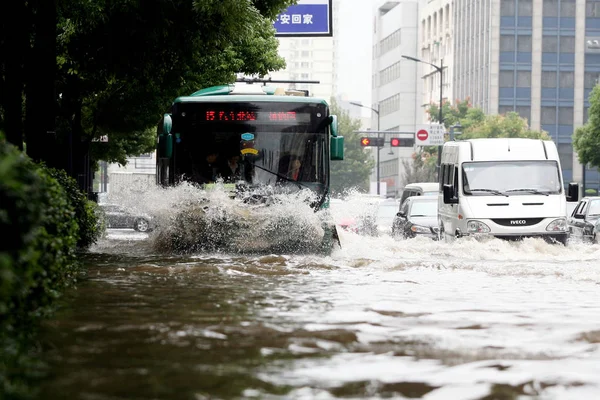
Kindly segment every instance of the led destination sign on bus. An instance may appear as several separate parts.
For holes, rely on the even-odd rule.
[[[231,110],[226,110],[212,109],[205,112],[205,121],[226,122],[285,122],[306,123],[310,122],[310,114],[304,113],[298,113],[294,111],[253,111],[239,110],[235,111]]]

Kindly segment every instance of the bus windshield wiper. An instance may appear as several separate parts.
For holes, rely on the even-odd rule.
[[[311,189],[310,187],[299,182],[284,175],[278,173],[269,169],[262,167],[254,163],[251,163],[251,165],[259,169],[270,173],[286,181],[294,183],[298,185],[299,189],[306,188]]]
[[[516,192],[523,191],[541,195],[549,196],[549,194],[545,192],[539,191],[538,189],[530,188],[514,188],[516,189],[510,189],[505,191],[508,192]]]
[[[493,189],[475,188],[476,189],[471,189],[468,191],[469,193],[478,191],[479,192],[486,192],[491,193],[495,195],[505,196],[508,197],[508,195],[500,191]]]

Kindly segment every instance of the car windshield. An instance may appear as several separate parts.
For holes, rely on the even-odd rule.
[[[554,160],[547,161],[499,161],[471,162],[463,164],[463,190],[466,195],[480,196],[492,193],[505,195],[550,194],[559,194],[562,190],[562,185],[558,165]]]
[[[588,216],[600,216],[600,200],[593,200],[592,202],[591,200],[589,207]]]
[[[437,214],[437,201],[416,201],[411,204],[410,210],[410,217],[435,217]]]

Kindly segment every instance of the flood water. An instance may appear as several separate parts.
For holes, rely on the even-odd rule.
[[[441,243],[426,239],[398,240],[341,232],[342,247],[329,256],[304,255],[164,254],[155,253],[146,234],[114,230],[85,256],[86,276],[65,296],[56,315],[45,324],[42,336],[50,376],[42,383],[40,399],[260,399],[407,398],[440,399],[600,399],[600,246],[577,243],[564,247],[533,239],[518,242],[462,240],[455,243]]]

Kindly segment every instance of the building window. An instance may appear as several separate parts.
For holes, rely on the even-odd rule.
[[[532,0],[519,0],[518,3],[518,16],[521,17],[531,17],[532,15],[533,8],[532,4]]]
[[[558,52],[558,40],[557,36],[553,35],[552,36],[548,35],[544,35],[542,38],[542,51],[546,53],[554,53]]]
[[[542,71],[541,84],[543,88],[556,88],[557,84],[557,75],[556,71]]]
[[[531,108],[528,106],[517,106],[516,108],[516,112],[523,118],[524,118],[528,121],[530,120]]]
[[[543,0],[543,16],[546,17],[558,17],[558,0]]]
[[[517,51],[520,52],[531,52],[532,48],[532,40],[531,35],[518,35],[517,38]]]
[[[499,74],[499,86],[502,87],[510,88],[514,87],[514,73],[513,71],[505,70],[501,70]]]
[[[570,71],[560,71],[559,74],[559,87],[564,88],[574,88],[574,72]]]
[[[515,1],[513,0],[501,0],[501,6],[500,13],[501,11],[501,16],[515,16]]]
[[[512,105],[510,106],[502,105],[504,106],[499,106],[498,113],[498,114],[502,115],[508,113],[508,112],[512,112],[514,111],[514,107]]]
[[[560,3],[560,16],[563,17],[575,17],[576,15],[576,7],[575,0],[561,0]]]
[[[600,72],[585,72],[584,79],[584,88],[587,89],[593,89],[598,82],[598,77],[599,79]]]
[[[556,123],[556,107],[550,106],[551,107],[546,106],[542,106],[544,107],[541,107],[541,124],[544,125],[555,125]]]
[[[306,57],[310,57],[311,56],[311,52],[306,50],[302,50],[304,51],[301,51],[301,57],[306,58]]]
[[[500,51],[503,52],[514,52],[515,50],[515,36],[513,35],[501,35],[500,42]]]
[[[598,1],[587,1],[586,4],[586,17],[596,18],[600,17],[600,2]]]
[[[558,124],[561,125],[573,125],[573,117],[574,111],[573,107],[559,107],[558,110]]]
[[[531,87],[531,71],[517,71],[517,87]]]
[[[574,53],[575,45],[575,37],[573,36],[560,36],[559,38],[560,48],[560,52],[563,53]]]

